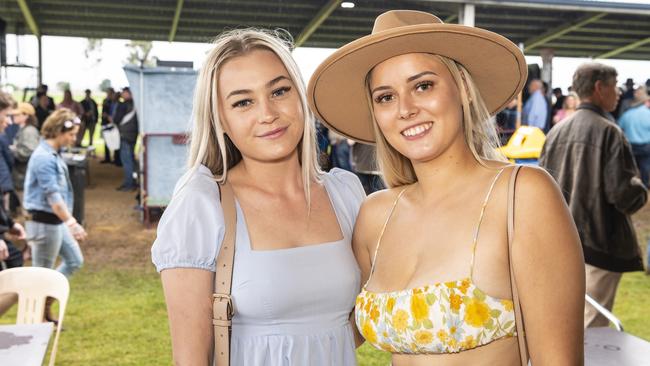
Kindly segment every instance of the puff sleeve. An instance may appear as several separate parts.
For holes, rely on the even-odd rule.
[[[224,216],[220,201],[218,186],[207,168],[202,166],[197,170],[189,174],[187,182],[183,184],[179,181],[172,199],[162,216],[158,225],[156,238],[151,249],[152,261],[158,272],[171,268],[194,268],[215,271],[215,258],[224,236],[225,230]]]
[[[366,196],[364,189],[359,179],[354,173],[338,168],[334,168],[324,175],[324,179],[329,182],[331,188],[338,193],[337,195],[340,199],[339,204],[347,220],[353,229],[360,207]]]

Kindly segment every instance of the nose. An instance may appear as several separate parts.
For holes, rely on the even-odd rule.
[[[259,123],[272,123],[278,118],[278,114],[277,109],[273,101],[267,100],[261,100],[259,104],[258,103],[259,109]]]
[[[418,111],[418,108],[409,95],[404,95],[399,98],[399,115],[400,119],[406,120],[410,119],[416,115]]]

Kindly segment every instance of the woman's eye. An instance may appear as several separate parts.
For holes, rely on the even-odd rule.
[[[376,97],[375,98],[375,102],[378,103],[385,103],[390,101],[393,100],[393,95],[391,94],[382,94]]]
[[[416,85],[416,90],[421,91],[427,90],[431,88],[433,85],[433,83],[429,81],[424,81],[426,82],[421,82]]]
[[[275,97],[280,97],[284,95],[290,91],[291,89],[291,87],[287,86],[286,87],[282,87],[277,89],[272,92],[272,96]]]
[[[242,99],[244,100],[240,100],[232,104],[232,107],[235,108],[241,108],[246,107],[252,104],[252,100],[250,99]]]

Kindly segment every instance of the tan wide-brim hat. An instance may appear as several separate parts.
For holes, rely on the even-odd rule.
[[[409,53],[427,53],[440,55],[455,60],[464,66],[472,76],[490,113],[495,114],[506,106],[519,93],[526,83],[527,67],[524,56],[518,47],[503,36],[483,29],[460,25],[443,23],[439,18],[426,12],[403,10],[394,10],[383,13],[376,19],[372,33],[343,46],[321,63],[312,76],[308,88],[308,99],[310,106],[317,117],[335,132],[360,142],[374,143],[373,123],[365,82],[368,73],[378,64],[392,57]]]

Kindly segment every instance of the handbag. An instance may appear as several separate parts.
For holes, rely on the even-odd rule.
[[[114,151],[120,149],[120,136],[119,129],[115,125],[111,123],[102,127],[102,136],[109,150]]]
[[[508,251],[508,256],[511,290],[515,313],[515,322],[517,334],[519,352],[522,366],[527,366],[529,358],[528,353],[525,335],[525,329],[521,309],[518,292],[516,284],[512,260],[512,251],[514,236],[514,208],[515,188],[516,178],[521,166],[515,166],[511,174],[508,189],[507,212],[507,229]]]
[[[232,319],[234,312],[231,296],[231,288],[235,247],[236,213],[234,194],[231,185],[227,183],[219,185],[221,194],[221,202],[224,214],[225,228],[225,235],[220,249],[216,256],[215,285],[215,291],[213,295],[213,318],[214,337],[213,366],[230,366],[230,342]]]

